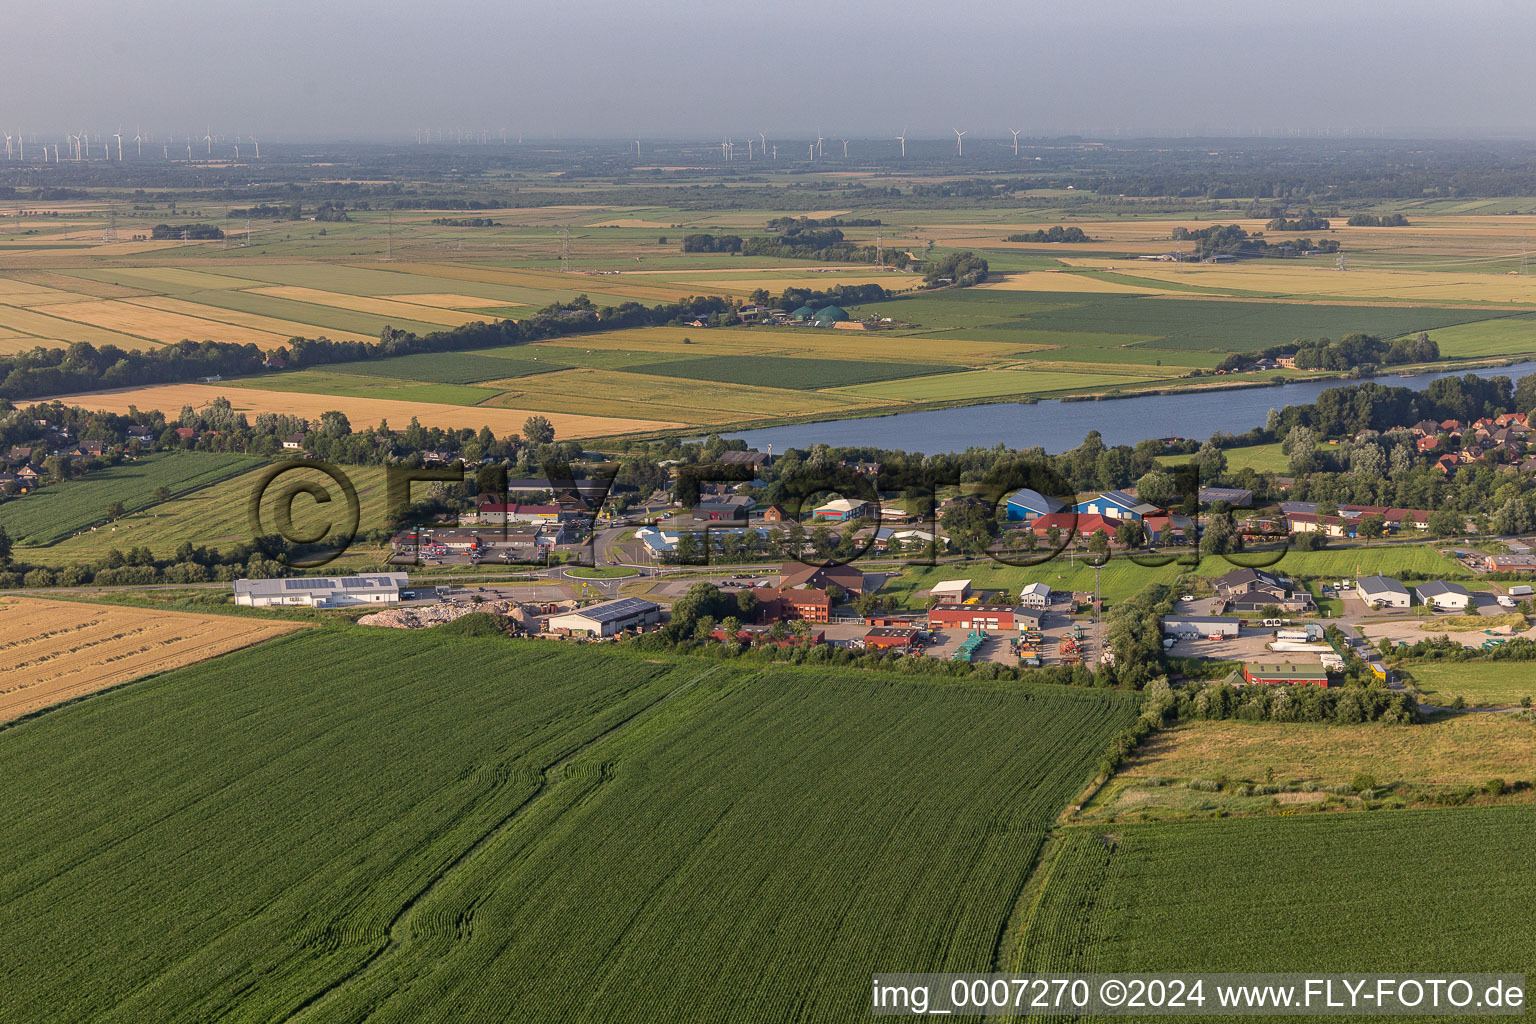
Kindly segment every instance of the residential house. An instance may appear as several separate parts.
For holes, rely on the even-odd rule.
[[[762,519],[764,522],[777,523],[791,520],[792,518],[784,507],[778,504],[770,504],[762,511]]]
[[[1236,570],[1216,579],[1214,584],[1219,598],[1218,610],[1226,612],[1255,612],[1270,606],[1278,607],[1283,611],[1305,611],[1313,606],[1311,595],[1305,590],[1296,586],[1292,580],[1260,569],[1245,568]]]

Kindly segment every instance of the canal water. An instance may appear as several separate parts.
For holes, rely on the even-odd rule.
[[[1040,446],[1053,453],[1077,447],[1090,430],[1098,430],[1107,445],[1132,445],[1141,440],[1174,436],[1204,440],[1220,430],[1238,435],[1265,423],[1270,409],[1312,402],[1325,390],[1360,382],[1333,379],[1264,387],[1155,395],[1100,401],[1017,403],[999,403],[763,428],[729,435],[745,440],[751,449],[780,451],[823,443],[833,446],[867,446],[932,454],[1003,444],[1013,449]],[[1423,389],[1436,379],[1464,375],[1521,377],[1536,370],[1536,362],[1523,362],[1509,366],[1414,375],[1410,377],[1385,375],[1371,379],[1384,386]]]

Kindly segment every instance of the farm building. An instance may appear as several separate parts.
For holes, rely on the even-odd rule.
[[[1043,515],[1060,512],[1067,507],[1067,503],[1056,499],[1045,496],[1034,490],[1026,488],[1017,491],[1009,495],[1006,502],[1006,517],[1008,521],[1016,521],[1029,522]]]
[[[1433,581],[1421,584],[1416,588],[1415,592],[1421,603],[1440,611],[1465,611],[1471,602],[1470,592],[1459,584],[1442,581]]]
[[[813,319],[815,324],[820,327],[827,327],[837,323],[849,321],[849,314],[843,309],[835,305],[829,305],[817,311]]]
[[[1397,608],[1408,608],[1411,604],[1411,595],[1401,582],[1394,578],[1377,575],[1360,578],[1357,582],[1356,593],[1360,600],[1371,607]]]
[[[1235,617],[1201,616],[1165,616],[1162,621],[1162,629],[1165,634],[1176,635],[1193,632],[1206,637],[1219,635],[1224,638],[1235,638],[1239,636],[1242,619]]]
[[[547,629],[552,632],[606,637],[615,635],[627,629],[636,628],[660,621],[661,611],[658,605],[638,598],[621,598],[596,604],[581,609],[552,616],[548,620]]]
[[[869,630],[863,639],[866,647],[873,648],[908,648],[912,646],[919,631],[913,627],[890,626],[878,626]]]
[[[939,628],[1010,630],[1018,629],[1019,609],[1011,605],[949,604],[936,604],[928,610],[928,624],[930,629]]]
[[[327,608],[363,604],[393,604],[401,600],[401,590],[407,585],[407,573],[364,573],[345,577],[267,579],[263,580],[238,579],[234,583],[234,603],[249,607],[298,607]]]
[[[1098,515],[1110,520],[1130,519],[1138,521],[1151,514],[1155,514],[1161,511],[1157,506],[1141,501],[1118,490],[1099,493],[1094,497],[1077,503],[1074,510],[1080,515]]]
[[[789,314],[789,320],[797,322],[806,322],[814,320],[816,313],[807,304],[798,308]]]
[[[1248,663],[1243,666],[1243,678],[1246,683],[1268,685],[1292,685],[1305,684],[1325,687],[1329,685],[1326,671],[1321,664],[1267,663]]]
[[[971,579],[964,580],[947,580],[934,585],[930,590],[929,594],[931,601],[943,603],[961,603],[971,594]]]
[[[1051,588],[1048,584],[1041,582],[1035,582],[1027,585],[1022,589],[1019,602],[1021,607],[1032,609],[1044,609],[1049,605],[1051,597]]]
[[[819,519],[844,522],[860,518],[867,518],[874,514],[875,506],[869,501],[838,498],[814,509],[814,516]]]

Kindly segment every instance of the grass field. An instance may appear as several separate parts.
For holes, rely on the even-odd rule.
[[[1536,699],[1536,664],[1516,661],[1476,662],[1447,662],[1423,661],[1403,665],[1415,688],[1423,693],[1426,702],[1444,706],[1460,695],[1471,706],[1511,706],[1519,704],[1522,698]]]
[[[1281,451],[1281,442],[1224,449],[1228,469],[1234,471],[1249,468],[1261,473],[1268,472],[1284,475],[1289,471],[1288,457]],[[1193,456],[1181,454],[1158,456],[1158,461],[1165,466],[1187,463]]]
[[[912,401],[953,401],[1014,395],[1049,394],[1060,392],[1108,391],[1126,385],[1159,379],[1155,376],[1115,375],[1050,371],[1018,368],[955,372],[943,375],[890,381],[850,388],[850,393],[867,398]],[[1132,374],[1147,367],[1137,367]]]
[[[193,452],[156,453],[63,482],[45,485],[33,492],[0,502],[0,522],[15,541],[33,544],[49,544],[105,521],[107,508],[114,502],[121,502],[127,512],[141,511],[154,503],[154,491],[163,485],[174,495],[184,494],[243,472],[256,463],[244,456]]]
[[[1082,971],[1332,971],[1347,963],[1351,971],[1536,971],[1536,935],[1511,921],[1509,909],[1536,900],[1536,872],[1525,853],[1536,833],[1536,805],[1360,814],[1335,814],[1120,826],[1110,835],[1088,826],[1070,830],[1023,932],[1012,968],[1023,972]],[[1433,896],[1408,897],[1389,878],[1416,880],[1433,887]]]
[[[1480,788],[1491,779],[1502,778],[1508,782],[1536,780],[1536,728],[1503,715],[1473,714],[1445,717],[1416,727],[1219,721],[1186,722],[1152,737],[1116,774],[1082,811],[1084,819],[1107,822],[1209,815],[1216,810],[1232,813],[1263,814],[1322,805],[1330,787],[1348,785],[1362,772],[1375,778],[1380,796],[1412,799],[1409,790],[1421,793],[1472,786]],[[1243,796],[1231,790],[1243,784],[1274,784],[1290,790],[1310,782],[1317,791]],[[1183,784],[1192,779],[1214,780],[1227,778],[1231,785],[1218,794],[1187,789]]]
[[[503,350],[506,354],[488,355],[463,352],[429,353],[347,363],[330,364],[325,369],[331,372],[439,383],[464,384],[549,372],[566,368],[566,364],[545,356],[537,358],[517,348]]]
[[[78,533],[45,547],[17,545],[17,557],[32,563],[57,566],[98,562],[113,548],[123,551],[142,545],[161,558],[171,555],[182,543],[225,549],[254,539],[247,506],[268,464],[263,460],[249,460],[250,469],[164,503],[128,514],[111,524]],[[300,481],[318,484],[334,497],[331,504],[323,505],[306,496],[298,496],[291,507],[296,534],[312,534],[328,523],[339,529],[342,525],[341,496],[335,483],[318,471],[292,470],[266,493],[261,511],[264,523],[271,523],[287,486]],[[359,530],[365,532],[385,526],[384,469],[371,466],[341,466],[359,495]],[[357,545],[333,567],[344,571],[382,561],[382,552]]]
[[[0,689],[0,722],[6,722],[46,707],[151,674],[195,663],[302,627],[296,624],[214,615],[198,615],[97,604],[5,596],[0,603]]]
[[[105,1021],[154,1019],[530,1019],[608,1021],[739,1018],[850,1021],[867,1017],[868,975],[893,963],[935,970],[988,970],[1047,826],[1085,781],[1109,736],[1135,716],[1133,695],[928,682],[870,673],[727,666],[699,660],[655,661],[550,643],[521,643],[358,629],[308,630],[98,697],[0,733],[13,838],[0,852],[0,930],[12,940],[0,996],[14,1014]]]

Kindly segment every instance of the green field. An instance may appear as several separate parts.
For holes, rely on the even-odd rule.
[[[1013,968],[1025,972],[1207,971],[1233,972],[1380,971],[1536,972],[1536,932],[1512,924],[1511,907],[1529,907],[1536,898],[1536,876],[1527,853],[1536,835],[1536,807],[1524,806],[1326,815],[1116,826],[1111,836],[1090,828],[1071,829],[1025,927]],[[1421,881],[1433,891],[1406,890],[1392,880]]]
[[[1515,661],[1476,662],[1424,661],[1404,665],[1416,689],[1424,692],[1426,702],[1444,706],[1460,695],[1471,706],[1514,706],[1527,697],[1536,700],[1536,663]],[[1481,634],[1460,634],[1461,639],[1476,643]]]
[[[1158,379],[1154,376],[1119,375],[1046,371],[1018,368],[964,371],[863,385],[847,389],[849,393],[868,398],[913,401],[953,401],[1014,395],[1095,390],[1114,390],[1122,386]]]
[[[128,513],[146,509],[155,503],[154,491],[163,485],[174,495],[182,495],[246,471],[256,463],[244,456],[195,452],[170,452],[147,455],[134,462],[126,462],[71,480],[44,486],[31,493],[0,502],[0,523],[15,541],[38,545],[54,543],[106,520],[107,507],[114,502],[121,502]]]
[[[227,383],[236,387],[269,391],[471,406],[479,404],[501,393],[499,389],[463,384],[416,382],[389,376],[369,376],[345,373],[327,367],[231,380]]]
[[[1489,319],[1488,311],[1423,307],[1239,301],[1215,299],[1188,299],[1143,295],[1029,292],[985,290],[905,297],[862,308],[930,328],[962,328],[954,336],[1000,341],[1021,339],[1023,332],[1080,332],[1085,339],[1077,345],[1098,346],[1119,335],[1117,346],[1133,343],[1152,350],[1205,350],[1248,353],[1301,338],[1338,337],[1357,332],[1389,337]]]
[[[0,932],[9,938],[0,1001],[18,1019],[117,1021],[168,1020],[865,1020],[870,974],[893,964],[931,970],[989,970],[1049,824],[1087,780],[1109,736],[1135,718],[1134,695],[979,683],[935,683],[882,673],[724,665],[696,659],[657,661],[568,645],[331,628],[305,632],[91,698],[0,732],[9,841],[0,849]]]
[[[837,359],[809,359],[768,356],[715,356],[644,364],[627,368],[633,373],[735,384],[766,386],[796,390],[812,390],[906,377],[940,374],[955,368],[939,364],[920,364]]]
[[[236,544],[255,540],[248,516],[248,503],[267,464],[265,460],[247,459],[235,467],[236,474],[161,504],[151,504],[99,529],[68,537],[46,546],[16,545],[17,560],[49,566],[98,563],[113,547],[123,552],[133,547],[147,547],[158,557],[168,557],[183,543],[227,549]],[[322,485],[335,500],[324,506],[301,494],[291,506],[296,532],[310,534],[329,522],[341,526],[340,494],[335,484],[317,471],[292,471],[296,477],[283,476],[281,485],[268,490],[262,518],[269,523],[287,484],[302,480]],[[359,494],[361,532],[384,527],[385,488],[383,467],[342,467]],[[358,544],[333,567],[342,570],[378,563],[384,554],[378,549]],[[0,517],[9,506],[0,506]]]
[[[909,567],[883,585],[879,593],[894,596],[911,608],[926,606],[917,595],[943,580],[969,578],[977,588],[1010,590],[1014,595],[1028,583],[1046,582],[1059,591],[1093,592],[1096,570],[1081,557],[1070,558],[1064,553],[1041,565],[1011,566],[988,560]],[[1334,578],[1415,570],[1424,574],[1454,578],[1469,575],[1465,569],[1427,545],[1385,545],[1373,547],[1306,552],[1287,549],[1272,571],[1291,576]],[[1097,572],[1102,599],[1111,602],[1127,598],[1153,583],[1169,583],[1183,573],[1207,577],[1221,576],[1247,564],[1262,567],[1276,552],[1257,551],[1232,555],[1233,562],[1218,556],[1204,556],[1195,567],[1173,564],[1155,567],[1143,566],[1117,553]],[[1024,552],[1007,556],[1023,561]]]
[[[324,368],[331,372],[447,384],[467,384],[490,380],[519,377],[567,368],[569,364],[564,364],[545,355],[534,360],[523,348],[508,348],[506,356],[456,352],[428,353],[346,363],[331,364]]]
[[[1288,457],[1281,451],[1281,442],[1223,449],[1229,471],[1236,471],[1248,468],[1260,473],[1271,472],[1282,475],[1289,471]],[[1158,461],[1164,465],[1175,465],[1190,461],[1191,455],[1181,454],[1158,456]]]

